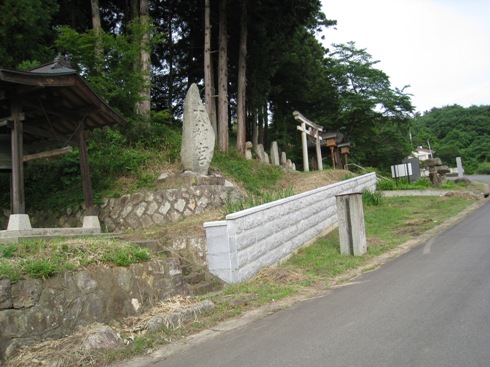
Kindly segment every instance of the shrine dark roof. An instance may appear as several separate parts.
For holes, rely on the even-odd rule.
[[[28,150],[43,146],[63,146],[76,141],[76,133],[81,124],[88,130],[115,125],[123,125],[126,121],[94,92],[79,74],[68,67],[54,63],[50,63],[28,72],[0,69],[0,134],[6,134],[10,132],[7,125],[11,112],[11,105],[14,100],[20,102],[24,116],[23,125],[23,136],[25,149]]]

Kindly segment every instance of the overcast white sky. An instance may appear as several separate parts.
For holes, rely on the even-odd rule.
[[[323,10],[328,19],[337,19],[336,29],[330,28],[325,33],[325,45],[354,41],[357,48],[364,49],[375,59],[381,62],[376,66],[390,77],[392,87],[402,88],[406,84],[412,85],[405,91],[413,94],[412,102],[418,112],[423,112],[435,107],[457,104],[467,107],[473,105],[490,105],[490,0],[322,0]]]

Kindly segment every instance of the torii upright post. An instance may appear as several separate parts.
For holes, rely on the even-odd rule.
[[[307,148],[307,130],[304,121],[301,125],[302,139],[302,145],[303,161],[304,171],[307,172],[309,171],[309,164]]]
[[[302,132],[303,163],[305,172],[309,172],[309,166],[307,146],[307,134],[315,138],[316,146],[316,150],[318,165],[318,170],[323,170],[322,156],[321,152],[320,133],[323,129],[323,127],[310,121],[307,119],[297,111],[293,111],[293,116],[297,121],[301,122],[301,126],[297,126],[297,129]]]

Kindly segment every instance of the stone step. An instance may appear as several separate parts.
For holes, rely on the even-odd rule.
[[[194,295],[202,295],[221,289],[222,285],[215,281],[204,281],[206,282],[201,282],[190,287],[193,294]]]
[[[172,254],[170,250],[164,246],[162,244],[159,240],[133,240],[131,242],[149,250],[152,254],[166,254],[164,255],[170,258]]]
[[[199,272],[201,273],[195,272],[193,272],[189,274],[184,276],[184,280],[187,284],[192,285],[194,285],[205,281],[206,279],[205,273]],[[184,274],[185,274],[184,270],[183,273]]]

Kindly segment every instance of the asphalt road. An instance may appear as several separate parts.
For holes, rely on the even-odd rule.
[[[384,366],[490,366],[490,203],[486,203],[453,227],[376,270],[365,274],[346,286],[335,289],[324,296],[300,303],[234,330],[222,334],[166,359],[145,364],[153,367],[226,366],[254,367],[321,366],[377,367]]]
[[[486,183],[490,183],[490,175],[471,175],[469,176],[465,176],[465,177],[470,179],[470,180],[483,182]]]

